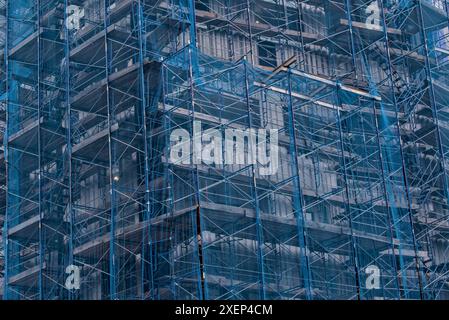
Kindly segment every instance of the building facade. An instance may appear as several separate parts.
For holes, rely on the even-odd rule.
[[[0,0],[1,57],[0,125],[3,144],[0,155],[0,221],[3,225],[0,253],[3,299],[449,299],[448,267],[449,259],[449,161],[449,84],[448,2],[442,0],[83,0]],[[240,152],[252,150],[251,132],[270,131],[270,144],[275,141],[276,165],[268,173],[260,170],[260,162],[229,160],[216,135],[238,130],[250,135]],[[197,142],[209,144],[215,161],[195,161]],[[188,133],[192,138],[184,141],[180,133]],[[266,138],[257,140],[257,145],[266,145]],[[232,138],[231,149],[240,154]]]

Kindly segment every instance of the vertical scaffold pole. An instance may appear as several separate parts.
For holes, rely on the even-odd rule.
[[[116,203],[115,181],[113,175],[113,168],[115,164],[113,161],[113,157],[112,120],[113,112],[110,99],[110,81],[109,77],[111,65],[110,56],[111,52],[110,51],[108,38],[109,16],[109,0],[103,0],[104,10],[104,18],[103,22],[104,36],[105,64],[106,86],[107,115],[108,135],[109,180],[110,188],[110,224],[109,257],[109,274],[110,296],[111,300],[117,300],[116,275],[116,267],[117,259],[115,247],[116,227]]]
[[[70,46],[69,31],[67,27],[67,16],[68,0],[64,0],[64,28],[65,40],[64,44],[65,54],[65,61],[66,85],[65,83],[66,97],[67,115],[66,128],[67,132],[66,137],[68,161],[68,170],[69,178],[68,176],[69,198],[68,202],[69,222],[69,228],[68,261],[69,265],[74,265],[74,257],[73,253],[74,247],[74,236],[73,231],[74,223],[73,200],[73,188],[72,173],[73,175],[72,167],[73,163],[72,162],[72,115],[70,99]],[[72,289],[69,293],[69,299],[71,300],[75,297]]]
[[[151,246],[151,225],[150,204],[149,167],[148,160],[149,154],[147,137],[148,138],[147,120],[146,111],[147,103],[145,89],[144,58],[146,46],[144,42],[145,22],[143,13],[142,0],[138,0],[137,15],[137,22],[139,42],[139,86],[141,98],[140,107],[141,114],[140,119],[143,133],[144,171],[145,194],[144,203],[144,219],[145,227],[143,228],[141,262],[141,299],[145,299],[145,266],[148,265],[150,280],[150,292],[153,292],[153,271],[151,250],[149,257],[150,261],[146,261],[146,253],[145,249],[147,246]]]
[[[297,148],[298,146],[296,136],[296,129],[293,105],[291,78],[291,73],[289,69],[287,77],[288,77],[288,111],[290,143],[290,149],[292,160],[292,164],[294,175],[294,184],[295,188],[293,197],[294,199],[294,204],[298,238],[300,247],[300,267],[301,267],[304,279],[304,285],[306,292],[306,296],[308,300],[313,300],[313,294],[311,281],[312,280],[309,262],[307,239],[307,233],[303,208],[303,203],[300,176],[300,169],[298,161]]]
[[[5,177],[6,184],[8,184],[8,179],[9,175],[8,173],[9,163],[8,159],[9,155],[8,141],[9,137],[9,101],[10,97],[9,78],[9,46],[9,1],[7,1],[5,5],[5,38],[4,51],[5,75],[6,79],[5,88],[6,97],[5,102],[5,111],[6,115],[5,132],[3,141],[4,145],[5,163],[5,168],[6,172]],[[6,200],[5,217],[3,229],[4,260],[4,272],[3,293],[4,300],[9,300],[9,288],[8,284],[9,280],[9,240],[7,235],[9,228],[8,229],[9,214],[10,210],[8,210],[9,206],[8,195],[8,188],[6,191]]]
[[[256,218],[256,229],[257,247],[258,267],[260,275],[259,294],[260,299],[266,300],[266,291],[265,268],[263,249],[264,245],[263,230],[262,222],[260,212],[256,173],[256,168],[254,162],[249,165],[251,179],[252,199],[254,203]],[[245,58],[242,62],[244,67],[245,95],[245,100],[247,109],[248,127],[251,137],[251,130],[254,130],[251,110],[249,78],[248,69],[248,63]],[[257,146],[252,145],[256,142],[249,138],[248,145],[248,153],[253,156],[256,154],[254,150]]]
[[[41,99],[41,36],[40,13],[41,1],[37,0],[36,4],[37,34],[37,105],[37,113],[38,129],[37,131],[38,135],[37,139],[38,143],[37,149],[38,155],[38,190],[39,224],[39,276],[38,281],[39,299],[43,301],[43,278],[44,256],[43,220],[42,203],[42,169],[41,164],[42,162],[41,155],[41,106],[42,102]]]

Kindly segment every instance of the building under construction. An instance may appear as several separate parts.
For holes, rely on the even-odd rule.
[[[0,222],[3,226],[0,247],[0,294],[5,299],[449,299],[449,167],[449,69],[449,0],[0,0],[0,131],[3,144],[0,150]],[[278,131],[278,170],[271,175],[262,175],[253,164],[170,162],[173,131],[182,129],[192,133],[198,122],[201,130],[269,129]],[[67,288],[67,278],[74,267],[79,269],[79,284]]]

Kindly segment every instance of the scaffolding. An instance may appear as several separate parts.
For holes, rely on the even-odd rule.
[[[5,213],[6,205],[6,174],[4,146],[3,142],[5,135],[6,113],[6,106],[5,102],[6,92],[6,75],[4,61],[5,63],[5,58],[4,54],[5,48],[5,38],[6,8],[6,1],[0,1],[0,300],[3,296],[3,291],[4,253],[4,249],[2,232]]]
[[[0,274],[4,276],[4,299],[449,299],[449,199],[447,158],[449,143],[449,87],[445,81],[449,58],[449,3],[445,0],[97,0],[0,0],[0,124],[3,146],[0,151],[0,223],[4,223],[0,252]],[[225,133],[231,130],[265,129],[278,131],[278,169],[266,176],[252,163],[228,163],[223,149],[220,163],[171,161],[172,133],[180,129],[192,134],[197,130]],[[66,288],[67,266],[80,267],[80,289]],[[371,271],[378,271],[380,286],[369,286]],[[183,159],[190,159],[195,153],[195,137]]]

